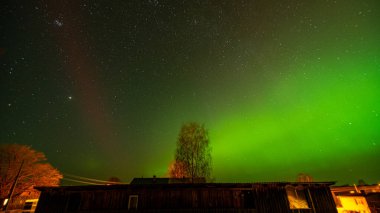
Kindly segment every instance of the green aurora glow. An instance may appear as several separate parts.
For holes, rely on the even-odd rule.
[[[237,83],[227,84],[228,88],[219,88],[222,94],[219,100],[212,100],[215,105],[204,107],[213,109],[197,118],[206,123],[210,130],[210,136],[213,143],[214,176],[224,181],[238,181],[295,180],[296,173],[305,172],[311,174],[318,180],[335,180],[354,181],[363,177],[373,177],[372,182],[378,181],[379,173],[377,166],[379,161],[380,117],[380,64],[379,53],[380,41],[372,35],[373,29],[368,26],[360,29],[361,33],[344,42],[332,42],[327,39],[321,39],[319,35],[313,35],[309,40],[320,39],[314,43],[318,47],[314,54],[300,56],[295,53],[276,52],[276,55],[282,55],[284,59],[276,58],[275,62],[261,69],[277,74],[277,76],[257,76],[257,67],[246,68],[247,75]],[[210,102],[207,96],[192,107],[197,108],[197,104]],[[302,49],[316,48],[304,42]],[[232,99],[231,104],[224,108],[222,103]],[[341,29],[337,28],[335,34],[339,36]],[[192,113],[189,119],[198,116]],[[224,82],[215,83],[226,86]],[[274,53],[267,52],[266,57]],[[222,79],[234,78],[229,76]],[[180,112],[174,114],[180,116]]]
[[[10,3],[6,8],[7,23],[0,25],[5,32],[1,57],[4,70],[1,79],[3,103],[1,107],[1,142],[29,144],[46,154],[50,162],[63,172],[104,180],[114,175],[127,182],[134,177],[166,176],[169,163],[173,160],[177,135],[182,123],[190,121],[204,123],[209,132],[212,147],[213,175],[217,182],[294,181],[299,172],[309,173],[316,181],[337,180],[339,184],[351,184],[361,178],[371,184],[380,181],[380,51],[380,0],[296,1],[178,1],[174,3],[162,1],[91,1],[84,5],[62,1],[61,5],[37,6],[26,0],[23,7]]]

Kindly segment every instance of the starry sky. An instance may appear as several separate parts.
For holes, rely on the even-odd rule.
[[[371,184],[380,181],[380,50],[380,2],[376,0],[320,0],[316,1],[290,0],[277,1],[257,0],[216,1],[212,0],[112,0],[53,1],[49,0],[1,2],[0,39],[0,52],[1,122],[0,143],[15,143],[31,145],[35,149],[45,153],[50,163],[64,173],[105,180],[114,175],[127,183],[134,177],[164,177],[174,157],[176,141],[181,125],[191,121],[202,123],[208,128],[212,151],[213,178],[220,182],[294,181],[299,172],[310,174],[317,181],[335,180],[340,184],[352,184],[360,178]]]

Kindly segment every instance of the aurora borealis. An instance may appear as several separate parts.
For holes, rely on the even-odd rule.
[[[323,0],[312,2],[297,0],[273,1],[255,0],[223,1],[170,1],[156,0],[55,2],[47,0],[8,2],[2,7],[0,47],[1,87],[1,124],[0,143],[14,143],[27,144],[45,153],[49,161],[62,172],[103,180],[115,176],[128,183],[133,177],[165,176],[169,165],[173,159],[178,132],[184,122],[193,121],[204,123],[209,132],[213,161],[213,177],[220,182],[294,181],[298,173],[303,172],[312,175],[316,181],[336,180],[340,184],[352,184],[360,178],[371,184],[380,181],[380,73],[380,2],[376,0]]]

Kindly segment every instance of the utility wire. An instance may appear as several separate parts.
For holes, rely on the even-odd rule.
[[[118,182],[108,181],[100,180],[92,178],[89,178],[81,176],[71,174],[67,173],[64,173],[64,176],[68,176],[69,178],[73,180],[74,179],[79,179],[81,181],[90,182],[98,184],[127,184],[129,183]]]
[[[93,185],[105,185],[103,184],[98,183],[83,181],[77,180],[69,178],[64,178],[66,177],[62,178],[67,181],[81,183]]]

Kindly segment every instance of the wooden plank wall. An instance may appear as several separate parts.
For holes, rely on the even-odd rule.
[[[60,191],[47,191],[43,193],[42,192],[39,198],[38,204],[36,208],[36,212],[43,212],[43,213],[47,212],[64,213],[66,209],[67,200],[68,198],[67,193],[64,193]]]
[[[275,212],[282,213],[286,213],[290,211],[286,195],[286,190],[282,187],[275,187],[270,185],[266,185],[264,186],[260,186],[256,188],[255,189],[255,195],[254,199],[256,200],[256,204],[258,212],[269,213]]]
[[[337,213],[337,209],[331,192],[329,188],[325,187],[326,188],[318,187],[311,187],[307,190],[309,190],[312,200],[312,204],[314,205],[316,212],[336,213]],[[311,203],[310,200],[309,203]]]
[[[312,199],[308,198],[310,207],[315,206],[315,212],[311,207],[310,209],[294,210],[290,209],[286,193],[285,186],[271,185],[260,185],[250,188],[239,189],[231,188],[209,188],[205,187],[201,188],[163,188],[157,187],[151,188],[147,187],[105,190],[96,190],[86,191],[82,190],[73,192],[63,191],[48,191],[42,193],[40,199],[36,212],[63,212],[124,212],[128,209],[129,195],[138,195],[138,208],[139,212],[172,211],[203,212],[201,211],[231,212],[294,213],[338,213],[330,191],[328,187],[311,187],[307,193]],[[248,195],[253,197],[253,208],[247,208],[249,200],[243,198]],[[80,201],[76,204],[70,205],[70,199],[79,195]]]

